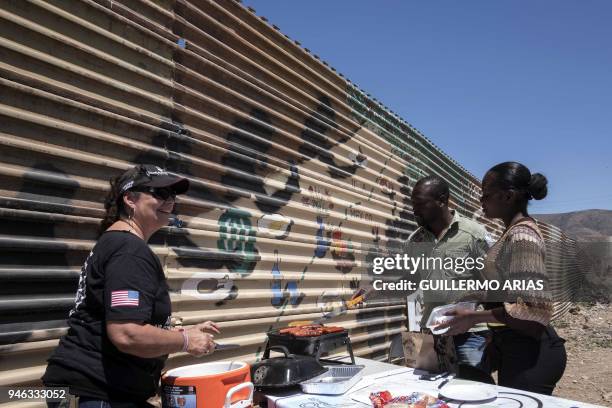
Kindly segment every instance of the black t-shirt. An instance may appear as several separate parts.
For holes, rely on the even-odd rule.
[[[106,331],[106,321],[136,321],[167,329],[170,323],[171,305],[167,283],[159,260],[143,240],[126,231],[109,231],[102,235],[83,265],[74,307],[70,312],[68,320],[69,329],[67,334],[60,339],[59,345],[49,359],[49,365],[42,379],[46,385],[68,385],[73,393],[77,395],[112,400],[144,401],[155,393],[166,356],[158,358],[142,358],[119,351],[108,338]]]

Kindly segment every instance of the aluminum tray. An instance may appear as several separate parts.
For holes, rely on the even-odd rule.
[[[306,381],[300,383],[303,392],[309,394],[319,394],[334,395],[343,394],[360,380],[362,376],[362,371],[365,365],[344,365],[342,366],[325,366],[329,370],[318,376]]]

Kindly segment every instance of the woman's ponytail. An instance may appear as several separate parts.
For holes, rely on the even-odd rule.
[[[121,201],[122,196],[119,192],[119,176],[111,178],[110,183],[111,188],[104,201],[105,214],[100,223],[99,230],[99,235],[101,235],[114,223],[119,220],[124,213],[124,207],[122,199]]]

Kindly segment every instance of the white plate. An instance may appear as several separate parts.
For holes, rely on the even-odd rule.
[[[447,332],[450,328],[450,327],[440,330],[433,329],[438,325],[446,322],[452,320],[452,316],[447,316],[444,314],[451,311],[460,310],[475,310],[476,306],[476,302],[460,302],[458,303],[452,304],[435,307],[430,314],[430,315],[426,324],[426,327],[431,329],[432,333],[436,335],[443,334]]]
[[[476,382],[465,380],[459,380],[455,379],[443,386],[439,391],[440,395],[445,398],[457,401],[467,402],[471,402],[489,400],[497,397],[498,393],[496,389],[493,385]]]

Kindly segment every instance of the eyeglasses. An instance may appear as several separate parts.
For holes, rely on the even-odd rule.
[[[170,199],[175,200],[176,198],[176,194],[173,189],[167,188],[143,187],[142,187],[131,190],[138,192],[144,192],[150,194],[154,197],[162,201],[166,201]]]

